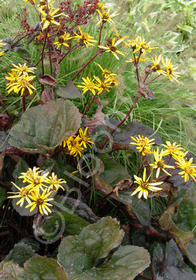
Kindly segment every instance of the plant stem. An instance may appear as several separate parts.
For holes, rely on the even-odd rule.
[[[22,98],[23,108],[23,112],[27,111],[26,110],[26,103],[25,105],[26,98],[25,93],[23,93]]]
[[[85,117],[83,116],[87,113],[91,106],[94,100],[95,100],[97,96],[97,91],[91,100],[90,104],[88,106],[84,112],[83,111],[82,117]]]
[[[99,49],[90,60],[77,72],[79,73],[75,73],[77,74],[71,79],[72,81],[87,67],[100,53]]]
[[[99,38],[98,45],[100,45],[101,37],[101,35],[104,23],[102,21],[101,27],[100,25],[100,29]]]

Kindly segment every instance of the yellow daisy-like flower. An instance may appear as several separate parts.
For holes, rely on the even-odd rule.
[[[44,190],[42,194],[40,194],[39,190],[35,189],[30,195],[31,203],[26,206],[25,208],[27,208],[32,207],[30,208],[30,212],[31,212],[37,207],[39,211],[42,215],[49,215],[47,214],[52,212],[51,211],[49,207],[52,207],[53,205],[47,202],[53,200],[53,198],[49,198],[49,197],[52,193],[52,190],[51,192],[47,192],[47,190]]]
[[[193,158],[191,158],[188,160],[182,157],[183,158],[181,158],[174,156],[174,157],[177,161],[176,163],[178,167],[179,168],[183,170],[178,173],[182,178],[184,178],[185,183],[186,182],[189,181],[189,176],[191,176],[196,183],[196,164],[192,164],[193,162]]]
[[[62,179],[58,179],[57,175],[53,172],[52,172],[51,176],[48,177],[48,179],[46,179],[46,181],[49,185],[49,187],[47,187],[49,191],[56,191],[60,188],[64,190],[63,186],[61,186],[62,183],[66,183],[66,181]]]
[[[136,45],[136,47],[134,51],[132,52],[135,53],[138,51],[145,52],[143,51],[152,52],[150,51],[156,47],[152,47],[151,48],[150,43],[146,42],[144,38],[140,36],[138,36],[135,41]]]
[[[165,72],[164,70],[163,75],[168,77],[170,81],[175,80],[176,82],[180,82],[176,79],[180,76],[180,73],[179,72],[175,72],[175,71],[177,68],[178,67],[174,67],[172,64],[171,60],[167,58],[166,59],[165,61],[164,58],[162,58],[162,62],[165,68]]]
[[[7,74],[10,76],[5,76],[5,78],[8,82],[9,80],[9,85],[10,85],[17,82],[17,81],[20,76],[20,74],[15,70],[13,70]]]
[[[39,8],[40,9],[38,9],[40,13],[44,16],[42,19],[43,24],[42,31],[46,29],[50,25],[55,24],[53,25],[59,26],[60,24],[59,22],[55,21],[55,18],[60,16],[60,14],[54,15],[60,10],[58,9],[52,9],[47,12],[46,12]]]
[[[110,86],[111,88],[111,83],[108,79],[103,81],[101,81],[99,77],[94,76],[95,79],[97,83],[96,82],[96,87],[98,91],[97,94],[98,95],[99,95],[104,91],[105,91],[109,92]]]
[[[97,2],[97,7],[103,12],[105,9],[108,10],[108,7],[106,6],[104,6],[104,4],[99,2],[98,4]]]
[[[12,64],[14,67],[15,68],[11,70],[15,71],[20,75],[28,74],[29,73],[33,73],[34,75],[34,71],[37,69],[34,67],[28,67],[25,62],[25,64],[20,64],[20,62],[18,65]]]
[[[35,0],[24,0],[25,3],[29,2],[33,5],[35,5],[35,3],[36,5]]]
[[[147,154],[151,154],[152,153],[151,151],[151,147],[154,143],[155,145],[154,139],[150,139],[146,137],[138,135],[139,136],[135,137],[131,136],[131,140],[132,139],[136,142],[130,142],[130,144],[138,146],[136,147],[140,153],[144,156]]]
[[[114,13],[110,15],[109,13],[109,9],[105,11],[104,10],[103,8],[101,11],[97,9],[96,11],[97,11],[101,18],[97,24],[98,26],[101,22],[102,23],[110,22],[112,24],[114,23],[112,19],[114,17],[119,14],[116,13],[118,12],[114,12]]]
[[[46,187],[45,183],[47,183],[47,176],[49,173],[48,171],[41,175],[40,173],[43,171],[39,170],[39,168],[33,167],[33,169],[29,168],[26,173],[21,173],[21,176],[17,177],[20,179],[23,179],[23,183],[25,183],[26,182],[30,184],[26,187],[36,188],[34,189],[39,189],[39,188],[43,190],[44,187]]]
[[[78,34],[74,32],[74,34],[77,36],[72,37],[76,40],[79,41],[81,45],[86,47],[90,46],[94,46],[95,45],[91,43],[94,43],[98,41],[94,40],[94,38],[87,33],[83,33],[79,25],[78,27],[80,34]]]
[[[100,64],[97,64],[101,70],[102,72],[102,76],[105,82],[106,79],[109,85],[110,82],[110,86],[118,86],[117,75],[118,74],[113,73],[109,70],[107,69],[103,69]]]
[[[69,36],[71,35],[69,34],[63,34],[65,35],[61,35],[58,40],[59,41],[57,41],[53,44],[58,46],[56,47],[59,48],[63,46],[68,47],[69,47],[69,45],[68,41],[73,38]]]
[[[165,164],[164,159],[163,161],[164,152],[162,149],[160,153],[159,154],[159,149],[158,147],[156,151],[154,151],[154,155],[155,161],[153,164],[149,164],[154,168],[152,169],[157,169],[156,174],[156,178],[158,178],[160,174],[160,171],[162,171],[168,175],[169,176],[170,176],[172,175],[168,172],[167,172],[166,168],[170,168],[174,169],[176,167],[169,165]]]
[[[28,76],[27,74],[19,77],[15,83],[11,82],[6,85],[6,90],[8,90],[8,94],[12,92],[19,94],[20,92],[21,96],[25,93],[23,92],[30,94],[30,95],[33,94],[33,90],[37,90],[36,89],[32,84],[33,80],[34,80],[35,76]]]
[[[94,79],[92,79],[88,77],[86,78],[82,77],[83,83],[82,81],[81,85],[76,86],[79,88],[82,88],[83,92],[81,93],[85,94],[88,91],[92,92],[93,95],[95,95],[97,87],[94,82]]]
[[[182,145],[177,145],[176,142],[172,143],[170,141],[166,141],[166,144],[163,144],[161,145],[167,149],[163,151],[163,156],[169,155],[174,156],[178,156],[183,157],[187,154],[183,151],[185,150],[180,146]]]
[[[164,182],[158,182],[150,183],[149,180],[150,179],[149,176],[146,180],[146,168],[144,169],[143,178],[137,177],[139,176],[134,175],[135,181],[133,182],[139,185],[136,189],[131,195],[132,196],[138,193],[139,193],[138,196],[139,200],[142,196],[146,199],[147,199],[149,191],[156,192],[160,190],[162,190],[162,188],[156,186],[163,184],[162,183]]]
[[[79,129],[79,135],[75,138],[78,140],[79,144],[85,148],[87,148],[87,144],[90,148],[92,146],[90,145],[95,143],[94,142],[90,140],[93,139],[87,135],[87,132],[88,128],[87,126],[83,132],[82,128]]]
[[[39,8],[43,10],[45,10],[48,6],[48,9],[52,9],[51,8],[52,1],[50,0],[40,0],[40,3],[38,5]]]
[[[12,183],[17,190],[18,188],[18,191],[16,192],[8,192],[13,195],[7,197],[10,198],[20,198],[20,200],[15,204],[18,205],[21,207],[23,206],[25,199],[30,205],[31,201],[29,197],[31,190],[30,188],[26,187],[21,187],[23,188],[18,187],[15,183],[12,182]]]
[[[78,141],[75,141],[74,145],[69,149],[70,151],[70,155],[73,155],[75,158],[78,154],[81,158],[82,154],[81,152],[85,149],[80,145],[80,143]]]
[[[99,45],[98,47],[101,49],[105,50],[106,52],[110,52],[114,55],[117,60],[119,60],[119,56],[118,58],[117,53],[118,53],[124,56],[124,53],[118,50],[117,47],[118,45],[124,41],[124,37],[120,38],[122,39],[116,39],[115,36],[112,40],[108,40],[108,43],[107,41],[106,46],[103,46]]]
[[[151,59],[153,63],[152,67],[151,65],[151,70],[154,72],[158,72],[159,74],[163,74],[164,72],[161,68],[161,63],[162,55],[159,55],[158,58],[156,54],[155,56],[156,57]]]
[[[64,147],[65,149],[66,145],[70,153],[70,155],[72,155],[76,157],[77,155],[82,156],[82,153],[81,152],[85,149],[80,145],[79,140],[79,139],[80,138],[76,137],[76,135],[71,135],[73,136],[70,136],[67,140],[63,141],[60,145]]]

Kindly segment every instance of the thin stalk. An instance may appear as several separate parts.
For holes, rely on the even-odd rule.
[[[79,73],[75,73],[77,74],[71,79],[72,81],[87,67],[100,53],[99,49],[90,60],[77,72]]]
[[[23,112],[27,111],[26,110],[26,103],[25,105],[26,101],[26,97],[24,92],[22,96]]]
[[[104,23],[102,22],[101,26],[100,27],[99,37],[98,46],[100,45],[101,37],[101,35]]]
[[[87,113],[91,106],[94,100],[95,100],[97,96],[97,91],[91,100],[90,104],[88,106],[84,112],[83,111],[82,117],[85,117],[83,116]]]

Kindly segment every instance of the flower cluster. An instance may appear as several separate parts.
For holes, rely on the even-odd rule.
[[[70,155],[73,155],[75,158],[78,154],[81,158],[83,150],[88,146],[91,147],[91,144],[94,144],[90,137],[87,134],[87,132],[88,128],[86,127],[84,131],[83,131],[81,127],[78,132],[78,135],[73,135],[71,136],[66,140],[61,143],[61,145],[64,149],[66,146],[69,151]]]
[[[99,95],[104,91],[109,92],[110,89],[114,86],[118,86],[117,75],[118,74],[113,73],[110,71],[106,69],[104,69],[98,64],[99,67],[102,71],[102,81],[99,77],[95,76],[94,77],[93,79],[89,77],[85,77],[87,78],[82,77],[83,82],[79,85],[77,86],[83,90],[83,94],[84,94],[89,91],[92,92],[93,95]]]
[[[33,90],[37,90],[36,89],[33,85],[33,81],[35,77],[35,75],[30,75],[33,74],[34,74],[35,67],[28,67],[25,62],[25,64],[17,64],[19,65],[12,64],[14,67],[15,68],[11,69],[11,72],[7,74],[10,76],[5,76],[5,79],[8,81],[6,86],[6,90],[8,90],[8,94],[12,92],[16,93],[17,94],[21,94],[21,96],[26,95],[33,94]]]
[[[52,207],[52,204],[48,202],[54,199],[52,196],[59,188],[64,189],[61,184],[67,182],[62,179],[58,179],[57,175],[53,171],[50,177],[48,172],[44,172],[37,167],[33,167],[33,169],[29,168],[27,172],[23,172],[18,178],[23,180],[23,183],[26,184],[24,187],[20,187],[16,185],[16,184],[12,182],[13,186],[19,191],[11,192],[11,196],[7,198],[20,198],[15,205],[19,205],[21,208],[24,204],[25,201],[28,204],[24,208],[30,208],[30,213],[36,208],[39,213],[43,215],[48,215],[51,211],[50,207]]]
[[[134,174],[135,181],[133,182],[139,185],[136,189],[131,195],[134,195],[139,192],[138,198],[144,197],[146,200],[148,196],[148,191],[155,192],[161,190],[161,188],[155,186],[163,184],[161,180],[170,176],[175,175],[174,170],[176,170],[176,174],[179,174],[183,179],[184,177],[184,182],[188,182],[190,176],[196,183],[196,164],[193,164],[193,158],[188,159],[186,158],[187,152],[180,145],[166,141],[166,144],[161,144],[164,148],[160,150],[158,148],[152,152],[152,145],[155,144],[153,139],[139,135],[135,137],[130,137],[135,141],[130,143],[131,145],[135,145],[141,155],[145,156],[148,155],[153,154],[153,158],[154,162],[149,164],[149,167],[153,167],[149,173],[148,178],[146,178],[146,168],[144,168],[143,179]],[[175,161],[175,165],[168,165],[172,157]],[[156,179],[152,179],[153,171],[156,171],[155,176]]]
[[[149,74],[153,72],[155,72],[159,74],[169,78],[170,81],[174,80],[178,82],[177,78],[180,76],[179,72],[176,72],[177,67],[173,66],[173,64],[170,59],[166,58],[164,59],[161,54],[160,56],[155,55],[154,59],[153,57],[151,58],[152,64],[147,67],[149,70],[148,69]],[[127,40],[127,44],[131,47],[133,54],[133,59],[129,60],[126,61],[128,62],[132,62],[135,64],[148,60],[145,57],[146,52],[151,53],[151,51],[158,47],[152,47],[150,43],[145,41],[144,37],[138,36],[133,40]],[[139,52],[139,56],[134,55],[138,52]]]

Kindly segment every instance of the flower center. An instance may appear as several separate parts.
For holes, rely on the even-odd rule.
[[[163,167],[164,169],[165,164],[163,160],[159,160],[157,163],[157,167],[162,169]]]
[[[147,182],[142,181],[140,187],[143,189],[148,190],[149,183]]]
[[[36,202],[37,206],[42,205],[44,204],[44,200],[40,198],[36,200]]]
[[[109,47],[111,51],[112,52],[116,52],[117,48],[118,47],[113,46],[109,46]]]
[[[54,18],[50,15],[47,15],[46,17],[46,21],[50,22],[51,24],[51,22],[53,19]]]

